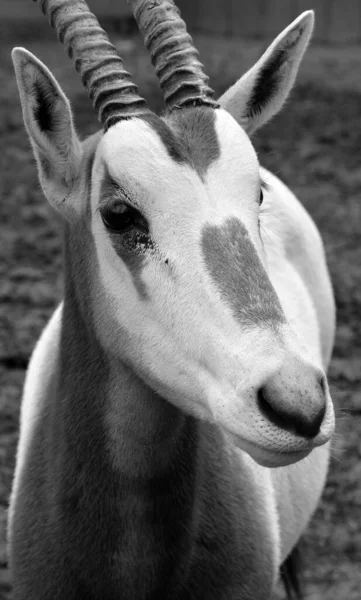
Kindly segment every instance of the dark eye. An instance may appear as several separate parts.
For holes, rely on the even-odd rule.
[[[263,191],[261,187],[260,192],[259,201],[259,205],[261,205],[263,201]]]
[[[128,231],[133,228],[136,228],[143,231],[148,231],[148,226],[146,221],[138,210],[123,203],[116,203],[118,204],[113,204],[106,207],[101,211],[101,216],[104,224],[107,229],[113,232],[120,233]]]

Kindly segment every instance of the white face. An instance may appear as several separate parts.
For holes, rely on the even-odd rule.
[[[99,143],[94,163],[91,201],[93,233],[99,266],[103,303],[98,334],[107,349],[129,364],[153,389],[187,412],[218,423],[238,444],[262,463],[270,466],[290,463],[329,439],[333,429],[333,411],[326,384],[319,385],[324,374],[304,354],[286,321],[278,299],[264,268],[259,228],[260,174],[256,154],[247,135],[228,113],[222,110],[200,112],[190,108],[187,118],[181,117],[168,124],[158,119],[124,121],[110,128]],[[281,421],[261,408],[260,389],[282,416]],[[318,414],[325,412],[320,432],[310,432]],[[310,427],[303,432],[302,417]]]

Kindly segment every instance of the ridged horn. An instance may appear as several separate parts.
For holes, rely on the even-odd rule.
[[[106,33],[100,26],[98,21],[89,8],[84,0],[33,0],[38,4],[51,25],[55,30],[59,39],[64,45],[70,58],[74,61],[76,70],[80,75],[83,84],[87,89],[90,98],[101,122],[105,130],[120,120],[149,113],[145,100],[138,95],[138,88],[132,81],[130,74],[124,70],[123,63],[115,48],[110,42]]]
[[[181,17],[178,9],[172,0],[128,0],[144,40],[145,45],[149,52],[163,91],[166,105],[170,108],[181,107],[187,105],[207,105],[215,108],[219,106],[213,98],[214,92],[208,85],[209,78],[203,73],[203,66],[199,60],[199,55],[193,44],[191,36],[187,33],[185,24]]]

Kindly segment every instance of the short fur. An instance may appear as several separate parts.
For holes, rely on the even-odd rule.
[[[13,575],[14,600],[128,599],[213,600],[266,600],[272,595],[282,563],[288,559],[317,504],[326,476],[334,416],[324,372],[330,359],[334,333],[334,303],[322,245],[316,226],[291,192],[273,174],[261,172],[255,152],[241,124],[252,130],[277,112],[290,89],[312,27],[313,15],[307,12],[281,34],[242,85],[237,84],[219,100],[225,109],[187,108],[167,116],[125,120],[80,144],[74,130],[69,104],[51,73],[34,57],[20,48],[13,53],[25,124],[38,162],[39,177],[47,198],[65,219],[65,298],[55,312],[35,348],[27,374],[21,411],[21,428],[9,514],[9,557]],[[111,232],[102,220],[102,209],[115,199],[120,203],[131,203],[147,225],[146,241],[135,227],[123,234]],[[284,427],[259,410],[260,390],[276,412],[280,410],[295,427]],[[263,215],[258,206],[261,175],[267,180]],[[299,424],[312,426],[312,435],[300,434]],[[280,46],[288,58],[284,62],[277,59]]]
[[[252,133],[278,112],[289,93],[294,83],[298,68],[299,62],[302,58],[312,33],[314,22],[312,10],[302,14],[278,36],[256,64],[238,81],[225,93],[220,101],[221,105],[227,103],[228,109],[249,133]],[[240,95],[248,94],[247,103],[239,102]],[[233,98],[238,99],[233,103]]]
[[[302,592],[301,574],[302,570],[302,556],[300,546],[298,543],[293,549],[281,566],[280,572],[282,581],[286,591],[288,600],[303,600],[304,596]]]
[[[186,112],[180,110],[169,113],[164,120],[155,115],[143,116],[143,120],[148,123],[161,139],[171,158],[180,164],[184,163],[190,165],[202,179],[209,167],[218,157],[220,151],[218,139],[215,133],[214,127],[215,117],[215,111],[210,108],[203,108],[203,111],[193,107],[189,107]]]
[[[247,232],[241,222],[234,218],[226,221],[222,227],[205,227],[202,233],[202,247],[207,268],[219,289],[222,296],[230,305],[236,318],[243,322],[251,322],[268,323],[272,326],[284,321],[284,315],[277,296],[274,290],[264,275],[265,270],[254,249]],[[242,276],[242,283],[238,280]]]

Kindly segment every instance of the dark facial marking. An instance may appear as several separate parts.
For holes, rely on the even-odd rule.
[[[181,110],[175,110],[168,115],[163,119],[153,115],[142,117],[152,128],[158,135],[162,141],[170,157],[178,163],[188,164],[203,178],[209,167],[220,155],[220,149],[215,127],[215,113],[214,109],[200,107],[188,108]]]
[[[181,141],[168,124],[155,114],[144,115],[142,119],[148,123],[157,134],[163,143],[170,157],[177,163],[185,163],[187,160],[182,146]]]
[[[294,32],[295,38],[286,40],[285,45],[274,54],[270,58],[263,67],[260,72],[251,97],[248,102],[246,112],[246,117],[250,118],[260,113],[271,97],[276,93],[280,83],[281,76],[280,69],[289,57],[289,53],[296,44],[304,29],[300,28]]]
[[[229,219],[221,226],[208,225],[203,228],[201,244],[206,266],[221,295],[231,307],[236,318],[242,323],[250,326],[258,324],[262,326],[266,324],[270,326],[284,322],[285,318],[277,296],[270,282],[267,274],[260,260],[245,228],[239,220],[233,217]]]
[[[181,140],[187,160],[202,178],[205,174],[210,166],[220,155],[220,148],[215,126],[216,113],[214,109],[199,107],[173,111],[168,118],[170,124]]]
[[[134,284],[140,297],[144,300],[149,298],[146,285],[141,277],[141,273],[146,261],[154,252],[154,244],[149,234],[145,234],[139,231],[130,230],[129,232],[121,235],[114,233],[108,232],[112,245],[116,252],[131,274]]]
[[[155,252],[155,247],[149,232],[133,227],[122,233],[117,233],[107,230],[106,231],[116,252],[129,271],[132,277],[134,285],[142,299],[148,299],[148,295],[145,283],[141,278],[141,272],[146,260]],[[109,202],[112,198],[116,198],[120,191],[123,193],[119,184],[113,180],[105,164],[105,171],[100,190],[101,203]],[[123,200],[121,195],[118,202]]]
[[[115,600],[193,598],[247,598],[266,597],[273,578],[272,558],[272,541],[262,516],[262,500],[247,493],[247,473],[240,477],[238,456],[225,447],[224,437],[217,426],[184,415],[164,399],[144,387],[144,393],[131,383],[136,377],[135,372],[128,383],[127,369],[104,352],[94,329],[94,321],[103,304],[90,304],[93,288],[99,281],[97,261],[92,236],[78,223],[73,227],[66,226],[65,261],[66,266],[64,320],[69,326],[62,328],[59,363],[61,385],[54,382],[52,413],[59,426],[52,431],[48,457],[50,478],[45,481],[40,468],[36,498],[50,489],[59,490],[56,519],[44,520],[39,510],[34,535],[30,539],[37,547],[42,566],[42,579],[34,582],[34,598],[42,596],[44,580],[49,582],[47,598],[56,598],[61,590],[63,598]],[[134,405],[134,411],[127,413],[128,430],[144,434],[144,447],[136,460],[141,469],[132,476],[113,464],[107,443],[110,439],[105,417],[109,400],[120,407]],[[41,442],[46,433],[47,410],[36,425],[37,440]],[[254,547],[244,538],[245,522],[251,539],[262,539],[262,544]],[[124,455],[133,450],[132,435],[124,439]],[[24,506],[31,508],[33,496],[25,494]],[[160,470],[157,460],[160,454],[168,456]],[[143,407],[140,424],[136,406]],[[45,531],[39,542],[36,533],[41,528]],[[31,456],[32,476],[37,463]],[[257,521],[252,518],[255,512],[261,516]],[[171,434],[174,441],[168,444]]]
[[[33,84],[34,96],[36,103],[33,113],[36,121],[40,129],[43,133],[51,133],[54,129],[55,125],[54,114],[54,109],[58,96],[53,97],[43,84],[36,80]]]

